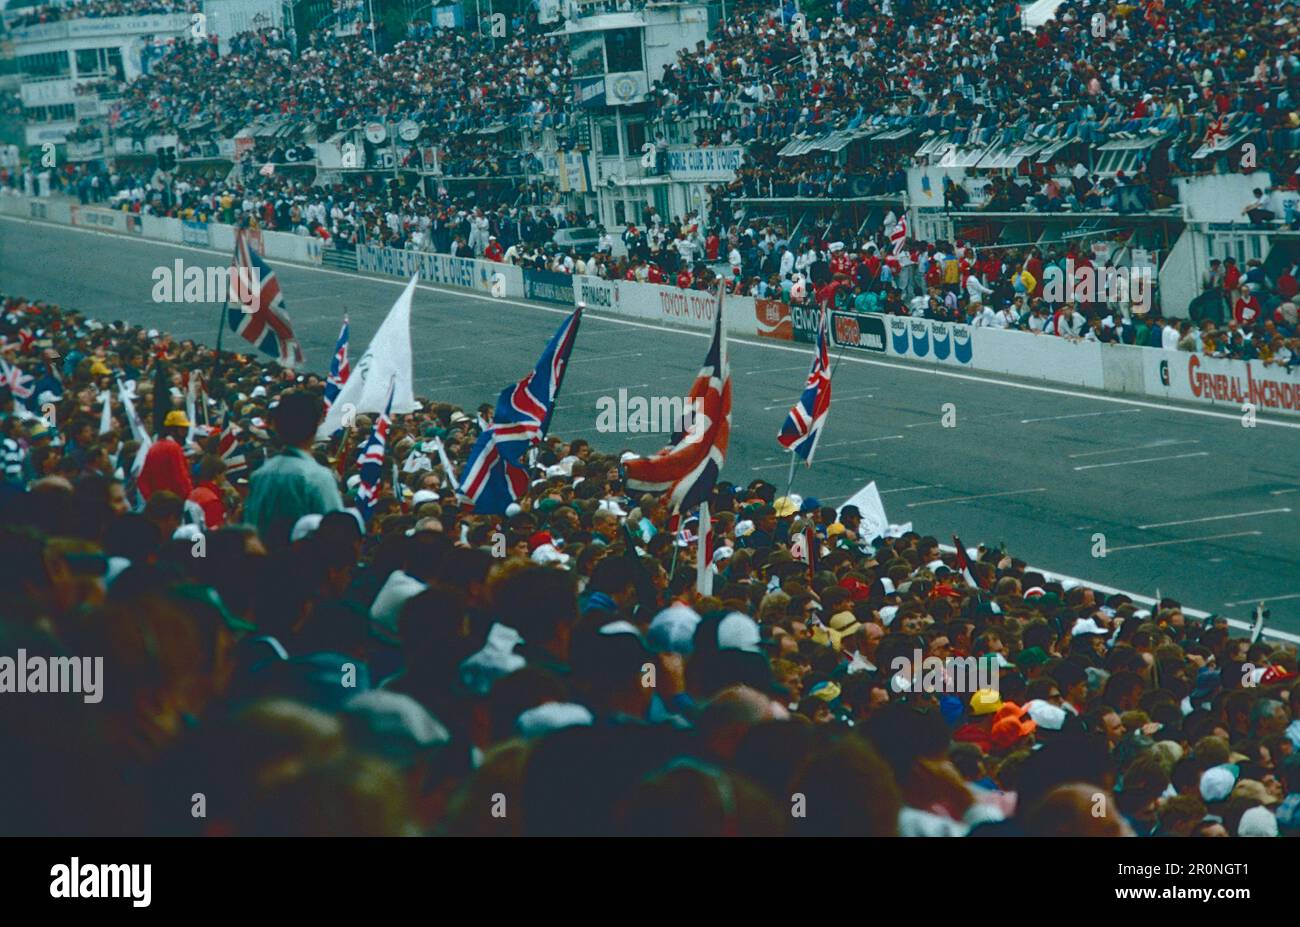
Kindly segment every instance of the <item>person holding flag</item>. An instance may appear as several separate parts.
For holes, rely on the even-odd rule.
[[[811,466],[819,438],[829,412],[831,401],[831,371],[829,363],[829,310],[824,306],[820,314],[815,353],[803,393],[787,416],[777,437],[779,444],[792,453],[791,472],[792,477],[795,458],[802,459],[807,466]]]
[[[463,469],[457,494],[479,514],[503,514],[508,506],[526,494],[529,484],[524,455],[546,436],[579,327],[584,306],[580,304],[561,325],[546,346],[533,371],[517,383],[504,389],[499,396],[493,419],[480,434]]]

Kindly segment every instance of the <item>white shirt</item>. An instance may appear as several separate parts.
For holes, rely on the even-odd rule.
[[[982,302],[982,296],[989,294],[993,292],[992,288],[985,286],[974,273],[968,275],[966,286],[969,298],[971,302]]]
[[[1180,337],[1178,330],[1173,325],[1167,325],[1162,328],[1162,348],[1165,350],[1176,350]]]

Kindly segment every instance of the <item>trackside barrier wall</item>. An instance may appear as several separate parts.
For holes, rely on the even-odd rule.
[[[1222,408],[1245,414],[1248,404],[1254,411],[1300,416],[1300,369],[1292,368],[1290,373],[1280,366],[1265,366],[1262,362],[1215,358],[1189,352],[1146,350],[1142,358],[1146,394]]]
[[[972,335],[974,344],[972,365],[977,369],[1096,389],[1106,389],[1103,354],[1111,347],[1097,342],[1071,341],[1053,336],[975,327]]]
[[[143,238],[162,240],[177,243],[184,242],[182,224],[181,219],[150,216],[146,215],[140,217]]]
[[[836,310],[830,315],[834,348],[859,356],[873,355],[960,369],[978,370],[1131,395],[1142,395],[1243,412],[1247,403],[1257,412],[1300,417],[1300,370],[1183,352],[1085,342],[943,322]],[[515,298],[529,298],[565,305],[583,303],[594,311],[702,331],[712,327],[717,297],[711,293],[667,286],[527,270],[512,265],[447,255],[361,245],[356,252],[357,271],[407,277],[417,273],[423,281]],[[222,253],[234,250],[233,226],[156,218],[47,198],[0,195],[0,214],[165,241],[205,246]],[[731,334],[789,342],[812,343],[817,326],[817,311],[772,300],[727,296],[724,301],[724,324]],[[322,242],[308,236],[256,230],[251,233],[255,245],[271,259],[320,264]]]
[[[519,298],[525,295],[524,270],[514,265],[427,252],[380,248],[376,246],[362,245],[357,247],[357,271],[383,274],[406,278],[418,273],[421,280],[435,284],[457,286],[491,294],[494,282],[504,288],[501,295]]]
[[[1145,395],[1145,378],[1142,356],[1151,353],[1152,349],[1129,345],[1101,345],[1102,374],[1104,387],[1107,391],[1138,395]]]
[[[572,278],[572,304],[582,303],[595,311],[699,330],[710,330],[714,323],[717,301],[716,293],[696,290],[685,290],[670,286],[613,280],[578,275]],[[730,332],[750,337],[755,333],[755,301],[752,297],[726,296],[723,303],[724,325]]]

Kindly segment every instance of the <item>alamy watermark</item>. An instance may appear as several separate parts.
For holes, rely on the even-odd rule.
[[[596,430],[602,433],[649,433],[656,432],[679,433],[686,435],[688,440],[698,440],[702,434],[707,422],[703,399],[698,397],[629,395],[627,389],[620,388],[616,396],[601,396],[597,401]]]
[[[999,691],[999,670],[993,660],[987,657],[925,657],[919,648],[912,656],[900,655],[891,660],[891,686],[895,692],[972,694],[981,690]]]
[[[239,268],[237,280],[232,279],[233,269],[228,267],[186,264],[179,258],[170,265],[159,265],[152,270],[151,278],[154,283],[151,293],[154,303],[230,303],[234,305],[255,305],[262,286],[260,267]]]
[[[57,899],[88,899],[113,898],[130,899],[134,907],[148,907],[151,902],[151,864],[103,864],[83,863],[74,855],[68,864],[57,864],[51,868],[50,896]]]
[[[28,654],[26,650],[19,648],[16,657],[0,656],[0,695],[15,694],[44,694],[81,693],[86,704],[97,704],[103,699],[103,657],[46,657]]]

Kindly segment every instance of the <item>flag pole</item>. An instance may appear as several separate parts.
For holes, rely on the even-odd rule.
[[[697,592],[702,596],[708,596],[712,594],[712,582],[713,576],[710,568],[707,538],[711,532],[711,518],[708,501],[700,502],[699,511],[699,522],[697,528],[697,576],[696,580]]]
[[[792,449],[790,452],[790,464],[786,489],[783,495],[788,497],[792,488],[796,465],[797,456]]]
[[[555,390],[551,398],[551,415],[547,419],[541,432],[541,439],[545,438],[549,430],[550,420],[558,406],[558,399],[567,371],[571,354],[570,349],[570,357],[567,357],[557,379]],[[585,306],[585,302],[579,302],[575,310],[573,330],[570,335],[571,340],[576,346],[576,340]]]
[[[228,276],[219,317],[219,323],[213,370],[213,383],[220,383],[221,356],[224,331],[227,324],[227,315],[230,291],[234,282],[233,278],[234,268],[237,263],[239,243],[242,235],[242,229],[236,229],[234,250],[232,257],[231,272]]]

